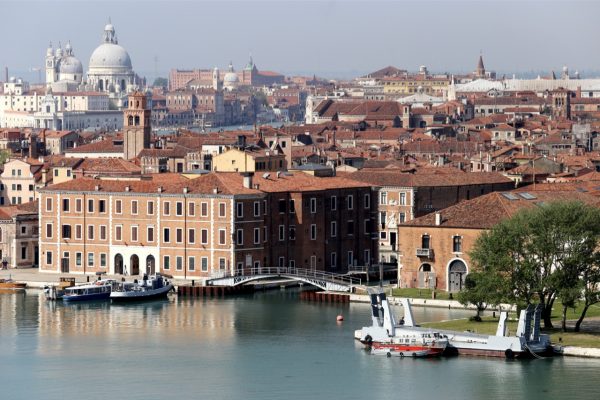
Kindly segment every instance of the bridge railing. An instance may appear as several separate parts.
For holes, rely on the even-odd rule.
[[[242,270],[238,270],[233,273],[230,271],[219,271],[211,274],[211,279],[228,278],[228,277],[241,276],[272,275],[281,275],[281,274],[303,278],[317,279],[345,285],[353,286],[361,284],[361,279],[356,277],[317,270],[309,269],[286,267],[253,267]]]

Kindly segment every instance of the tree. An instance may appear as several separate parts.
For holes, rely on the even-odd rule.
[[[476,321],[481,321],[481,313],[486,309],[488,305],[496,305],[500,303],[502,296],[493,296],[501,292],[498,289],[503,283],[493,275],[488,275],[482,272],[474,272],[466,276],[464,286],[465,289],[458,293],[457,297],[459,302],[464,305],[473,304],[477,310],[474,319]]]
[[[575,332],[580,332],[581,324],[590,306],[600,302],[600,264],[599,255],[597,255],[595,262],[586,268],[581,275],[581,283],[583,287],[583,293],[582,297],[583,301],[583,308],[574,328]]]
[[[157,77],[154,81],[153,86],[156,87],[161,87],[166,88],[168,85],[168,79],[163,77]]]
[[[554,202],[523,210],[499,224],[479,237],[471,253],[475,272],[480,271],[478,285],[487,280],[497,280],[498,288],[488,296],[495,301],[500,300],[523,306],[538,302],[542,305],[542,316],[545,328],[552,328],[551,313],[555,300],[562,290],[567,296],[573,296],[572,291],[577,285],[578,279],[588,266],[595,264],[597,258],[596,249],[600,235],[600,209],[580,202]]]

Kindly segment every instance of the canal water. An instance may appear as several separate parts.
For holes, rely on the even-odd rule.
[[[600,360],[564,358],[517,361],[465,357],[433,359],[390,358],[368,355],[353,338],[353,331],[370,322],[368,304],[341,305],[308,303],[299,300],[297,291],[287,290],[223,299],[172,299],[144,304],[115,305],[99,303],[65,305],[45,301],[38,291],[15,294],[0,294],[0,399],[163,399],[401,399],[599,399]],[[463,317],[470,312],[458,310],[413,308],[417,322]],[[345,318],[344,323],[336,323],[336,316],[342,312]]]

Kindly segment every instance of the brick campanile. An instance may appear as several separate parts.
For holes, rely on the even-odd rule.
[[[147,99],[145,93],[135,92],[128,96],[128,107],[123,111],[124,123],[124,143],[124,158],[128,160],[136,157],[142,149],[150,148],[151,126],[150,119],[151,111],[147,106]]]

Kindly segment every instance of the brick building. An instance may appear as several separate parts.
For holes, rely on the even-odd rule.
[[[398,277],[400,287],[410,287],[429,288],[454,292],[462,290],[466,276],[471,268],[470,252],[480,234],[522,209],[535,207],[553,201],[579,200],[586,203],[596,205],[600,204],[597,198],[591,195],[575,191],[554,191],[502,192],[491,193],[471,200],[462,202],[437,212],[426,215],[400,225],[398,231],[402,239],[400,243],[400,256]]]
[[[375,251],[371,237],[372,206],[369,186],[341,178],[317,178],[300,173],[256,176],[233,173],[208,173],[190,179],[178,174],[160,174],[128,180],[83,178],[55,185],[41,190],[40,224],[42,232],[40,240],[40,270],[44,272],[93,274],[99,272],[134,275],[146,272],[167,272],[178,278],[202,279],[217,274],[264,266],[284,266],[344,272],[349,265],[370,263]]]

